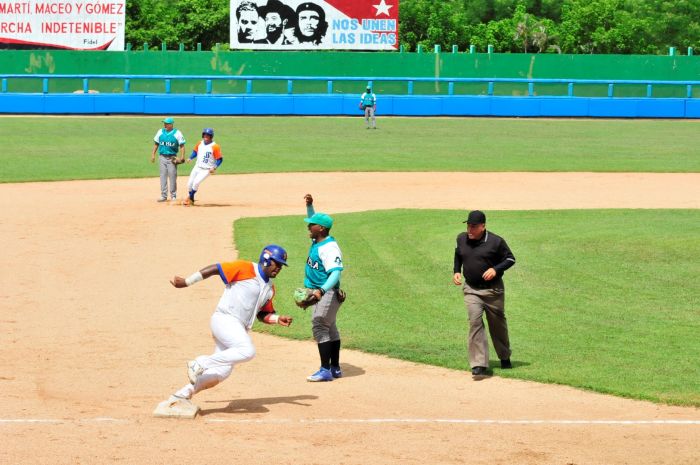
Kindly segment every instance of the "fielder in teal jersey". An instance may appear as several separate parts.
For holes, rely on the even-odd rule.
[[[373,129],[376,129],[376,120],[375,116],[377,97],[376,99],[376,94],[373,93],[370,86],[367,85],[366,92],[361,95],[360,107],[364,112],[365,115],[366,129],[370,129],[370,124]]]
[[[155,163],[155,154],[159,154],[160,181],[161,187],[161,196],[157,202],[163,202],[167,200],[168,188],[168,182],[171,198],[172,200],[176,200],[177,190],[177,165],[184,162],[185,143],[186,141],[183,134],[179,130],[174,128],[174,122],[173,118],[169,117],[163,120],[164,127],[158,130],[153,139],[154,143],[151,159],[151,163]],[[179,151],[180,158],[177,157]]]
[[[342,253],[335,239],[328,234],[334,222],[331,217],[323,213],[315,213],[313,205],[313,197],[308,193],[305,197],[307,209],[307,217],[304,221],[308,223],[309,235],[312,241],[305,269],[304,287],[313,289],[316,302],[313,306],[312,323],[312,330],[314,338],[317,342],[321,365],[319,370],[306,379],[313,382],[331,381],[342,376],[339,360],[341,342],[339,332],[336,325],[337,314],[345,298],[345,294],[340,289],[340,276],[343,269]]]

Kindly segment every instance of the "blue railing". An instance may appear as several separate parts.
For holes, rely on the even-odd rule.
[[[104,75],[0,74],[0,114],[126,114],[219,115],[324,115],[347,116],[359,115],[358,104],[360,91],[368,84],[378,91],[380,99],[378,111],[384,116],[464,116],[630,118],[700,118],[700,99],[692,95],[700,92],[700,81],[640,80],[489,78],[377,77],[244,76],[172,75]],[[40,80],[41,89],[32,81],[15,86],[15,80]]]
[[[646,86],[646,97],[653,98],[654,86],[685,86],[685,98],[693,98],[693,88],[700,85],[700,81],[641,80],[597,79],[539,79],[517,78],[445,78],[423,77],[365,77],[361,76],[347,77],[274,76],[166,75],[133,75],[75,74],[67,75],[45,74],[0,74],[0,92],[9,93],[8,79],[42,79],[42,94],[49,94],[49,81],[54,80],[78,79],[82,81],[82,91],[89,94],[91,80],[123,80],[123,93],[130,94],[132,80],[163,81],[162,93],[171,94],[173,81],[203,81],[202,92],[194,92],[202,95],[213,94],[213,81],[246,81],[245,94],[253,94],[255,81],[286,81],[286,94],[294,94],[294,83],[306,81],[326,82],[326,94],[334,94],[334,82],[361,82],[370,85],[380,82],[403,82],[405,86],[405,95],[414,95],[414,83],[447,83],[447,95],[455,95],[455,83],[487,84],[486,96],[495,96],[496,84],[527,84],[527,96],[536,96],[536,84],[558,84],[567,86],[567,92],[561,96],[574,97],[574,89],[576,85],[607,85],[607,97],[614,97],[615,86],[623,85]]]

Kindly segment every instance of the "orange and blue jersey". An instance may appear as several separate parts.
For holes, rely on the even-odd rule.
[[[196,166],[203,169],[207,169],[218,168],[221,164],[223,160],[219,144],[213,141],[206,145],[202,139],[194,146],[192,154],[190,155],[190,159],[197,158]]]
[[[258,313],[269,314],[276,312],[272,302],[275,291],[272,279],[265,275],[258,263],[241,260],[217,263],[219,274],[226,287],[217,307],[216,311],[233,316],[250,330]]]

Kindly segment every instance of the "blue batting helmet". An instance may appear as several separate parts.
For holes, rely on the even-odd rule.
[[[264,266],[269,266],[272,260],[280,264],[286,266],[287,254],[286,250],[278,245],[272,244],[265,247],[262,251],[259,259],[259,263]]]
[[[214,135],[214,131],[213,128],[204,128],[202,132],[202,136],[207,135],[211,136],[213,139]]]

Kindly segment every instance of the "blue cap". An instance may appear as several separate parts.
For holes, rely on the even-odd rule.
[[[271,260],[283,265],[287,266],[287,253],[285,249],[278,245],[270,244],[263,249],[260,255],[259,263],[264,266],[269,266]]]
[[[164,123],[167,124],[174,124],[174,119],[172,117],[168,117],[161,121]]]
[[[333,223],[333,219],[329,215],[322,213],[316,213],[309,218],[305,218],[304,221],[310,224],[316,224],[324,227],[331,230]]]

